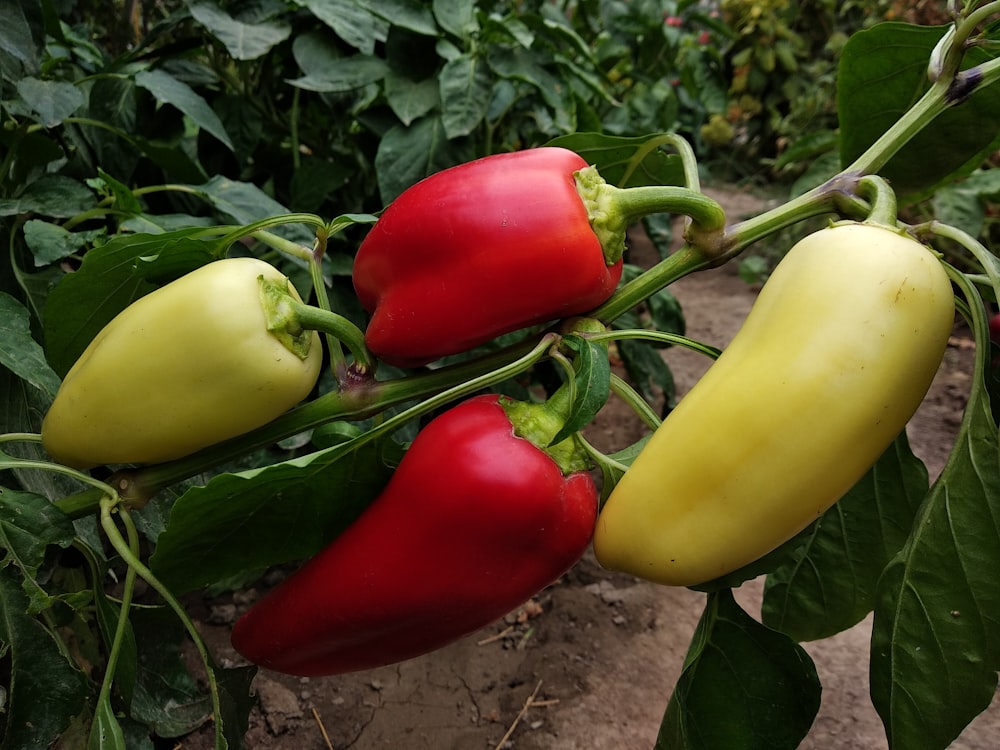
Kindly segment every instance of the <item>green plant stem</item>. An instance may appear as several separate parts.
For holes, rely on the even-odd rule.
[[[359,365],[363,367],[365,372],[373,373],[375,364],[369,356],[364,341],[364,335],[359,330],[360,340],[356,337],[352,341],[343,339],[328,332],[326,338],[332,371],[337,382],[342,384],[347,376],[347,366],[340,341],[347,343]],[[321,310],[333,312],[322,271],[323,258],[325,256],[330,229],[325,225],[317,230],[314,246],[309,259],[309,270],[316,302]]]
[[[656,430],[661,422],[660,418],[652,409],[647,401],[629,384],[619,376],[612,372],[610,383],[611,391],[628,406],[646,425],[650,430]]]
[[[631,281],[623,285],[604,303],[587,315],[609,323],[630,310],[657,291],[689,273],[711,265],[711,261],[703,256],[700,252],[689,246],[684,246]]]
[[[451,393],[469,383],[495,383],[524,371],[537,362],[558,338],[557,334],[548,334],[535,341],[526,341],[496,353],[466,362],[391,380],[364,383],[352,388],[329,392],[292,410],[254,431],[174,461],[119,471],[109,479],[124,502],[134,508],[142,507],[152,496],[165,487],[216,467],[255,450],[334,420],[358,420],[380,413],[393,406],[427,397],[440,398],[442,393]],[[56,505],[77,517],[93,512],[96,506],[93,493],[77,493],[56,501]]]
[[[101,525],[111,545],[129,568],[159,594],[181,621],[193,642],[205,667],[216,725],[216,735],[217,747],[222,738],[221,703],[215,672],[207,647],[184,608],[171,593],[142,562],[122,536],[112,517],[112,509],[117,510],[131,537],[136,531],[129,515],[125,509],[116,507],[110,496],[101,501]]]
[[[685,336],[661,331],[644,329],[623,329],[619,330],[610,330],[602,333],[592,334],[586,334],[586,338],[591,341],[600,342],[628,339],[639,339],[680,346],[705,355],[713,359],[717,359],[721,352],[718,348],[707,345]]]
[[[625,187],[634,172],[651,152],[663,146],[671,146],[678,154],[681,160],[684,177],[684,187],[700,193],[700,180],[696,156],[689,142],[681,136],[675,133],[664,133],[657,137],[649,139],[633,155],[617,187]]]
[[[124,642],[137,575],[134,566],[128,565],[126,572],[118,619],[107,661],[106,667],[97,702],[98,706],[110,702],[111,689],[115,679],[118,661]],[[130,522],[126,524],[127,544],[132,556],[138,559],[139,538],[134,525]],[[113,524],[111,517],[111,508],[115,501],[106,495],[101,502],[101,521],[103,526],[107,523]],[[91,732],[90,745],[95,746],[95,736],[100,726],[95,722],[92,726]],[[101,585],[101,581],[97,580],[95,586]]]
[[[858,192],[863,196],[868,196],[870,203],[870,211],[865,222],[893,228],[898,226],[898,213],[896,197],[889,185],[884,179],[876,175],[870,175],[862,178],[858,185]]]
[[[289,304],[298,323],[305,329],[321,331],[332,337],[337,341],[342,342],[350,349],[355,361],[355,370],[360,374],[372,372],[374,368],[374,361],[367,349],[365,343],[364,334],[355,324],[345,317],[326,309],[304,304],[289,297],[285,302]],[[347,368],[343,365],[338,375],[338,382],[342,382]]]
[[[970,234],[958,228],[944,224],[935,220],[910,228],[916,236],[933,235],[954,241],[969,251],[981,266],[998,299],[1000,299],[1000,261],[986,247]]]

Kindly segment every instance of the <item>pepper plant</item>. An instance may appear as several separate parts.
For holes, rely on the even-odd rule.
[[[0,201],[9,239],[2,293],[0,484],[3,748],[78,746],[144,749],[213,721],[217,748],[242,747],[257,666],[301,674],[329,674],[398,661],[462,637],[556,579],[594,542],[599,561],[662,584],[704,590],[705,609],[655,743],[658,748],[795,748],[810,731],[821,688],[801,641],[830,637],[874,612],[870,692],[892,748],[945,748],[990,701],[996,689],[1000,614],[1000,443],[987,318],[1000,293],[1000,261],[971,231],[936,220],[903,222],[896,202],[934,194],[979,171],[1000,140],[1000,62],[995,55],[1000,3],[968,0],[945,28],[876,24],[845,43],[839,73],[839,166],[833,175],[765,213],[733,222],[700,188],[695,150],[675,132],[630,136],[568,131],[540,149],[517,149],[442,171],[411,187],[389,186],[387,208],[347,205],[332,219],[309,210],[287,211],[258,188],[224,179],[140,187],[138,164],[124,181],[83,158],[102,147],[78,130],[82,91],[27,78],[6,132],[5,174],[21,182]],[[719,351],[659,325],[672,281],[732,262],[748,247],[818,216],[836,225],[808,235],[781,264],[732,347]],[[956,313],[978,348],[964,419],[947,465],[932,485],[903,431],[939,362]],[[205,645],[178,597],[206,587],[249,585],[269,566],[309,561],[239,622],[232,639],[248,663],[223,667]],[[687,346],[719,360],[685,400],[661,420],[645,383],[609,363],[630,344]],[[626,226],[648,214],[686,215],[684,245],[648,269],[624,264]],[[610,398],[625,400],[652,437],[605,456],[581,432]],[[58,27],[72,55],[44,60],[46,66],[95,64],[71,29],[16,12],[4,51],[12,65],[40,64],[33,30]],[[87,86],[134,86],[169,97],[210,135],[215,124],[194,98],[142,65],[138,49],[133,68],[96,76]],[[88,148],[54,151],[40,128],[18,124],[29,99],[34,111]],[[732,588],[766,575],[764,607],[757,617],[736,605]],[[184,637],[195,646],[208,681],[203,693],[174,650]],[[233,45],[215,6],[191,2],[188,12]],[[235,266],[270,269],[233,277],[236,292],[201,281]],[[69,152],[86,183],[46,171]],[[594,282],[566,301],[563,281],[582,269]],[[482,17],[438,14],[458,37]],[[718,466],[748,478],[735,493],[717,483]],[[470,70],[474,33],[447,54]],[[238,22],[280,37],[287,27],[260,18]],[[306,370],[290,384],[275,377],[276,361]],[[759,398],[734,398],[740,377],[754,378]],[[504,322],[476,336],[445,323]],[[204,201],[227,219],[195,218],[194,201]],[[818,410],[810,425],[794,424],[797,403]],[[538,158],[545,174],[508,186]],[[146,160],[163,153],[151,139],[133,144]],[[745,518],[742,544],[734,556],[732,518]],[[810,303],[823,294],[824,321],[811,326]],[[176,419],[180,400],[194,404],[194,419]],[[527,228],[535,256],[518,254]],[[393,326],[416,325],[413,335],[392,337]],[[798,458],[805,441],[819,459]],[[114,416],[113,437],[97,432]],[[416,259],[394,255],[397,241]]]

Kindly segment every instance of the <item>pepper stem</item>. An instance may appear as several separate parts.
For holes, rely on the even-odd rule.
[[[538,403],[519,401],[506,397],[500,397],[500,403],[512,425],[515,435],[530,442],[548,455],[557,464],[564,475],[585,470],[590,466],[588,454],[577,444],[575,436],[571,436],[554,445],[550,445],[552,438],[556,437],[568,419],[571,402],[570,381],[563,384],[546,402]]]
[[[599,239],[608,265],[616,263],[624,254],[626,230],[631,224],[652,213],[670,213],[689,215],[693,221],[688,233],[690,242],[709,257],[713,257],[717,238],[722,235],[726,222],[725,213],[718,203],[704,194],[690,188],[658,185],[622,188],[608,184],[600,175],[595,167],[587,167],[574,173],[578,192],[586,207],[591,227]]]

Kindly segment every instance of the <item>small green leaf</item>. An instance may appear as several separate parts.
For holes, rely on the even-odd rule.
[[[830,637],[859,623],[873,609],[876,586],[886,564],[901,548],[912,525],[916,509],[928,491],[928,475],[924,464],[912,454],[904,432],[855,486],[822,516],[808,537],[787,562],[768,575],[762,609],[763,622],[800,642]]]
[[[735,748],[742,750],[794,750],[807,734],[820,706],[821,686],[811,659],[801,647],[786,636],[757,622],[741,609],[727,588],[710,595],[686,657],[682,673],[667,707],[656,741],[655,750],[717,750]]]
[[[472,36],[480,29],[476,17],[476,5],[474,0],[433,0],[432,7],[434,18],[442,29],[462,39],[466,39]]]
[[[432,77],[419,81],[414,81],[406,76],[390,71],[385,78],[385,94],[387,102],[394,113],[404,125],[408,126],[417,119],[430,112],[438,105],[440,98],[438,79]]]
[[[387,75],[389,68],[385,60],[372,54],[360,54],[344,57],[330,39],[320,34],[308,34],[294,40],[293,53],[296,61],[306,75],[288,81],[291,85],[307,90],[319,92],[346,92],[358,89],[381,80]]]
[[[546,145],[563,147],[575,151],[590,164],[596,166],[602,177],[610,184],[620,187],[629,187],[651,185],[684,185],[684,172],[680,157],[665,148],[648,148],[652,141],[662,140],[663,134],[635,137],[610,136],[596,133],[578,133],[552,139]]]
[[[0,292],[0,364],[8,369],[40,390],[50,399],[54,398],[60,384],[60,379],[47,363],[42,349],[32,336],[30,331],[28,311],[16,300],[4,292]]]
[[[41,124],[48,128],[57,126],[66,118],[74,114],[84,103],[84,97],[80,89],[70,82],[46,80],[29,77],[18,81],[16,87],[19,95],[38,114]]]
[[[376,41],[384,40],[384,22],[356,0],[304,0],[304,5],[321,21],[328,26],[343,40],[363,54],[370,55],[374,54]]]
[[[485,62],[472,55],[465,55],[445,63],[439,74],[439,87],[443,111],[442,120],[446,136],[450,139],[470,134],[484,119],[490,102],[491,90],[491,77]]]
[[[580,337],[570,336],[564,339],[564,344],[577,353],[574,359],[575,376],[574,399],[565,422],[560,430],[550,441],[550,445],[556,445],[589,424],[608,400],[610,393],[610,379],[611,373],[606,344],[595,343]]]
[[[290,25],[282,21],[271,21],[255,24],[244,23],[232,17],[215,3],[205,0],[189,3],[191,15],[225,45],[231,56],[236,60],[254,60],[264,55],[291,35],[292,29]]]
[[[430,8],[416,0],[358,0],[372,12],[393,25],[421,34],[432,36],[437,36],[439,32]]]
[[[94,715],[87,750],[127,750],[124,734],[108,698],[106,696],[99,700]]]
[[[5,709],[5,734],[1,750],[21,750],[25,748],[49,748],[83,709],[90,693],[88,678],[67,659],[64,648],[40,620],[27,614],[28,601],[12,567],[0,569],[0,645],[8,649],[7,702]]]
[[[187,84],[161,69],[136,72],[135,79],[136,85],[151,92],[159,102],[173,106],[190,118],[194,123],[216,138],[232,151],[233,145],[221,121],[204,98]]]
[[[69,218],[94,206],[94,196],[84,184],[63,175],[48,174],[29,184],[17,198],[0,200],[0,216],[8,216],[29,213],[33,213],[48,217]]]
[[[400,451],[394,444],[386,448],[379,444],[357,448],[349,441],[309,456],[245,472],[216,476],[205,485],[188,489],[173,505],[167,528],[160,534],[150,565],[157,578],[179,594],[243,572],[305,558],[321,549],[346,528],[382,489],[389,475],[383,450]]]
[[[95,230],[76,232],[71,232],[56,224],[37,219],[31,219],[24,224],[24,240],[34,257],[36,266],[48,265],[75,254],[93,243],[103,235],[103,230]]]

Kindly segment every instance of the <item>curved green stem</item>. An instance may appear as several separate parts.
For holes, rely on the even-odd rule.
[[[936,220],[912,227],[911,232],[918,236],[927,235],[933,235],[949,239],[957,243],[969,251],[980,265],[987,277],[998,299],[1000,299],[1000,260],[995,256],[981,243],[974,237],[968,233],[955,227],[941,223]]]
[[[105,498],[101,503],[101,525],[110,543],[131,571],[140,577],[160,595],[180,620],[193,642],[206,669],[214,715],[216,718],[216,733],[217,743],[222,736],[221,706],[218,686],[210,655],[206,645],[184,608],[164,585],[155,576],[133,551],[116,526],[112,517],[112,510],[117,510],[131,537],[134,533],[134,526],[128,513],[121,507],[116,507],[111,498]]]
[[[355,360],[355,371],[359,374],[370,373],[374,368],[374,361],[367,349],[363,332],[355,324],[345,317],[329,310],[307,305],[289,297],[286,301],[298,323],[305,329],[321,331],[347,345]],[[343,380],[344,372],[338,374],[338,382]]]
[[[712,261],[693,248],[684,246],[631,281],[619,287],[607,301],[590,313],[587,317],[593,317],[605,322],[610,322],[627,312],[657,291],[689,273],[711,265]]]
[[[618,375],[612,373],[610,384],[612,392],[627,405],[650,429],[655,431],[661,423],[659,416],[655,413],[648,403],[634,388]]]
[[[717,348],[697,341],[686,336],[656,330],[638,329],[619,329],[596,334],[587,334],[586,338],[592,341],[607,341],[627,339],[639,339],[680,346],[715,359],[719,357],[722,351]]]
[[[352,331],[350,339],[344,339],[327,330],[326,335],[327,349],[329,353],[331,368],[337,383],[343,383],[347,373],[347,366],[341,345],[341,340],[348,344],[357,361],[363,365],[365,371],[373,371],[374,363],[370,360],[364,341],[364,335],[359,330],[360,342]],[[321,310],[333,312],[322,270],[322,264],[326,251],[329,234],[328,224],[317,229],[313,248],[309,260],[309,270],[317,305]],[[359,352],[363,353],[363,357],[359,360]]]
[[[626,185],[634,172],[642,163],[649,154],[662,146],[672,146],[679,156],[681,161],[684,177],[684,186],[695,191],[700,191],[700,179],[697,160],[696,156],[689,142],[679,134],[673,133],[664,133],[647,141],[637,150],[630,160],[627,168],[619,182],[619,187]]]
[[[118,619],[107,661],[106,667],[97,702],[98,706],[110,702],[111,689],[115,679],[118,661],[125,637],[137,574],[135,568],[129,564],[126,572]],[[130,522],[126,524],[128,550],[134,558],[138,559],[139,538],[134,525]],[[110,513],[115,500],[106,496],[101,503],[101,525],[113,524]],[[96,735],[99,731],[99,725],[96,721],[92,726],[90,742],[91,746],[95,746]],[[100,585],[99,579],[94,585]]]
[[[858,187],[859,194],[869,198],[870,210],[866,222],[896,229],[898,225],[898,212],[896,196],[886,180],[876,175],[864,176],[859,182]]]

